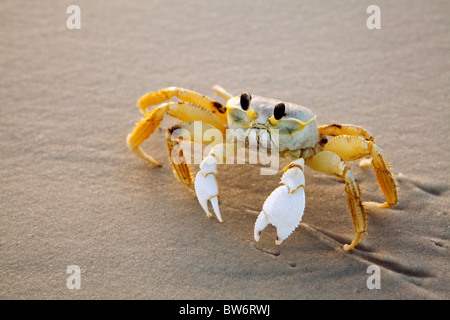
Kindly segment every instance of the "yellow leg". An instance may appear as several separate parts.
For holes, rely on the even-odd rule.
[[[202,107],[182,102],[177,103],[173,102],[169,102],[161,105],[156,108],[151,110],[136,126],[132,133],[129,134],[127,138],[127,145],[134,153],[144,160],[156,166],[160,166],[160,163],[144,152],[140,146],[155,130],[163,119],[165,114],[167,114],[183,121],[200,121],[205,122],[220,130],[223,134],[225,132],[225,128],[221,121],[211,112]]]
[[[166,131],[166,145],[168,149],[170,162],[172,163],[175,175],[180,181],[186,185],[191,185],[193,181],[189,167],[190,159],[186,159],[185,151],[181,146],[180,141],[199,142],[203,144],[205,139],[209,136],[211,132],[204,134],[208,130],[216,130],[215,134],[221,136],[221,139],[216,139],[208,144],[212,147],[224,139],[223,134],[211,125],[196,121],[198,122],[186,122],[175,125]],[[188,157],[192,158],[192,153],[189,153]]]
[[[149,93],[141,97],[138,101],[138,105],[141,111],[145,115],[147,115],[147,108],[151,106],[159,104],[165,101],[169,100],[174,97],[178,98],[184,102],[194,105],[203,107],[213,113],[221,120],[222,124],[227,124],[226,110],[224,106],[220,103],[208,97],[194,91],[181,88],[173,87],[169,87],[158,91]]]
[[[330,125],[326,125],[318,127],[319,132],[324,135],[335,136],[344,135],[359,136],[363,136],[367,140],[374,141],[374,137],[366,130],[363,127],[350,124],[332,124]]]
[[[346,251],[353,249],[362,239],[366,231],[367,225],[365,211],[362,204],[360,188],[352,172],[346,163],[335,153],[328,151],[323,151],[318,153],[308,160],[307,164],[314,170],[323,172],[327,174],[336,176],[345,180],[345,188],[347,195],[348,204],[354,225],[355,231],[355,235],[350,245],[347,244],[342,248]]]
[[[228,100],[233,97],[230,93],[228,93],[225,89],[218,85],[217,85],[213,87],[214,92],[220,97],[224,98],[224,99]]]
[[[380,204],[379,207],[384,208],[395,206],[398,202],[398,189],[394,178],[390,170],[390,165],[386,160],[380,148],[373,143],[369,142],[369,146],[370,152],[372,156],[372,161],[379,185],[384,195],[385,195],[386,201],[384,204]]]
[[[135,128],[132,133],[127,136],[127,144],[130,150],[132,150],[137,156],[153,165],[158,166],[162,165],[152,157],[148,155],[144,152],[140,146],[154,131],[159,125],[163,118],[167,108],[167,105],[164,105],[152,110],[146,117],[138,122]]]
[[[387,208],[396,205],[398,202],[398,193],[396,183],[392,174],[390,171],[390,167],[383,155],[382,150],[371,141],[368,141],[361,137],[344,135],[335,137],[326,144],[323,150],[326,151],[330,151],[340,156],[345,161],[352,161],[367,156],[372,156],[372,162],[377,178],[378,183],[386,199],[386,203],[377,205],[382,208]]]

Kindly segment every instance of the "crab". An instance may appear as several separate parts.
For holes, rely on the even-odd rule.
[[[127,145],[136,155],[154,166],[162,166],[159,162],[149,155],[141,148],[141,144],[157,129],[166,114],[183,121],[167,130],[166,142],[170,156],[183,140],[177,133],[181,130],[187,130],[194,137],[205,132],[194,130],[194,124],[200,122],[208,128],[213,128],[225,137],[227,131],[248,135],[255,134],[258,138],[258,143],[271,141],[275,137],[279,138],[276,151],[286,162],[281,179],[281,185],[268,196],[254,226],[254,240],[259,241],[261,233],[268,224],[272,224],[277,230],[275,243],[279,245],[296,229],[301,221],[305,206],[305,177],[303,172],[305,165],[312,169],[344,180],[349,209],[355,232],[352,242],[343,246],[344,251],[350,251],[361,241],[366,233],[367,223],[365,209],[360,188],[348,163],[360,159],[373,168],[380,188],[385,198],[385,203],[375,203],[379,208],[390,208],[398,203],[397,185],[381,149],[375,144],[373,136],[361,126],[346,124],[317,125],[315,114],[307,108],[296,104],[258,96],[253,96],[247,92],[234,96],[218,85],[212,88],[218,96],[227,100],[225,105],[211,98],[191,90],[175,87],[171,87],[148,93],[140,98],[137,103],[144,117],[127,137]],[[190,169],[181,152],[176,153],[179,159],[169,156],[176,177],[187,186],[193,186],[199,202],[208,217],[214,216],[209,212],[208,205],[209,200],[218,221],[223,222],[219,209],[218,198],[219,192],[216,177],[218,173],[217,166],[230,156],[228,142],[213,145],[207,156],[202,159],[194,181]]]

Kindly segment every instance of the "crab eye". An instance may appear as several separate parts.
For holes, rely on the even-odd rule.
[[[240,103],[241,107],[244,111],[248,110],[249,106],[250,106],[250,102],[252,98],[250,94],[246,92],[245,92],[241,94],[240,99]]]
[[[276,120],[280,120],[285,114],[285,104],[283,103],[278,103],[274,108],[274,117]]]

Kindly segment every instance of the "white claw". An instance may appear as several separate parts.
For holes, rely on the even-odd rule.
[[[291,163],[288,170],[282,175],[281,182],[283,185],[274,190],[264,203],[263,208],[255,223],[254,234],[255,241],[259,241],[261,233],[268,224],[275,226],[277,230],[277,237],[275,244],[279,245],[297,228],[301,220],[305,206],[305,194],[304,192],[305,178],[303,174],[304,162],[302,158]]]
[[[254,234],[254,239],[257,241],[259,241],[261,233],[269,223],[263,210],[259,215],[255,223]]]
[[[197,174],[195,180],[195,191],[199,202],[208,217],[210,217],[213,215],[209,212],[208,205],[208,200],[211,202],[214,212],[219,222],[223,222],[220,213],[218,203],[218,188],[215,176],[216,172],[217,160],[214,156],[210,155],[203,160],[200,165],[200,170]]]

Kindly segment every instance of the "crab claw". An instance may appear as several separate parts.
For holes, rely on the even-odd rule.
[[[283,185],[274,190],[264,203],[263,208],[255,223],[254,234],[255,241],[259,241],[261,233],[269,223],[277,228],[277,237],[275,243],[277,245],[281,244],[298,226],[301,220],[305,206],[305,194],[304,192],[305,178],[303,174],[304,163],[304,159],[299,159],[290,163],[282,177],[280,183]]]
[[[201,162],[200,166],[200,170],[197,174],[195,180],[195,191],[200,204],[209,218],[213,215],[209,212],[208,205],[208,200],[210,201],[213,208],[215,214],[219,222],[223,222],[220,213],[218,203],[218,188],[215,175],[217,172],[216,168],[217,164],[217,159],[213,155],[209,155]]]

